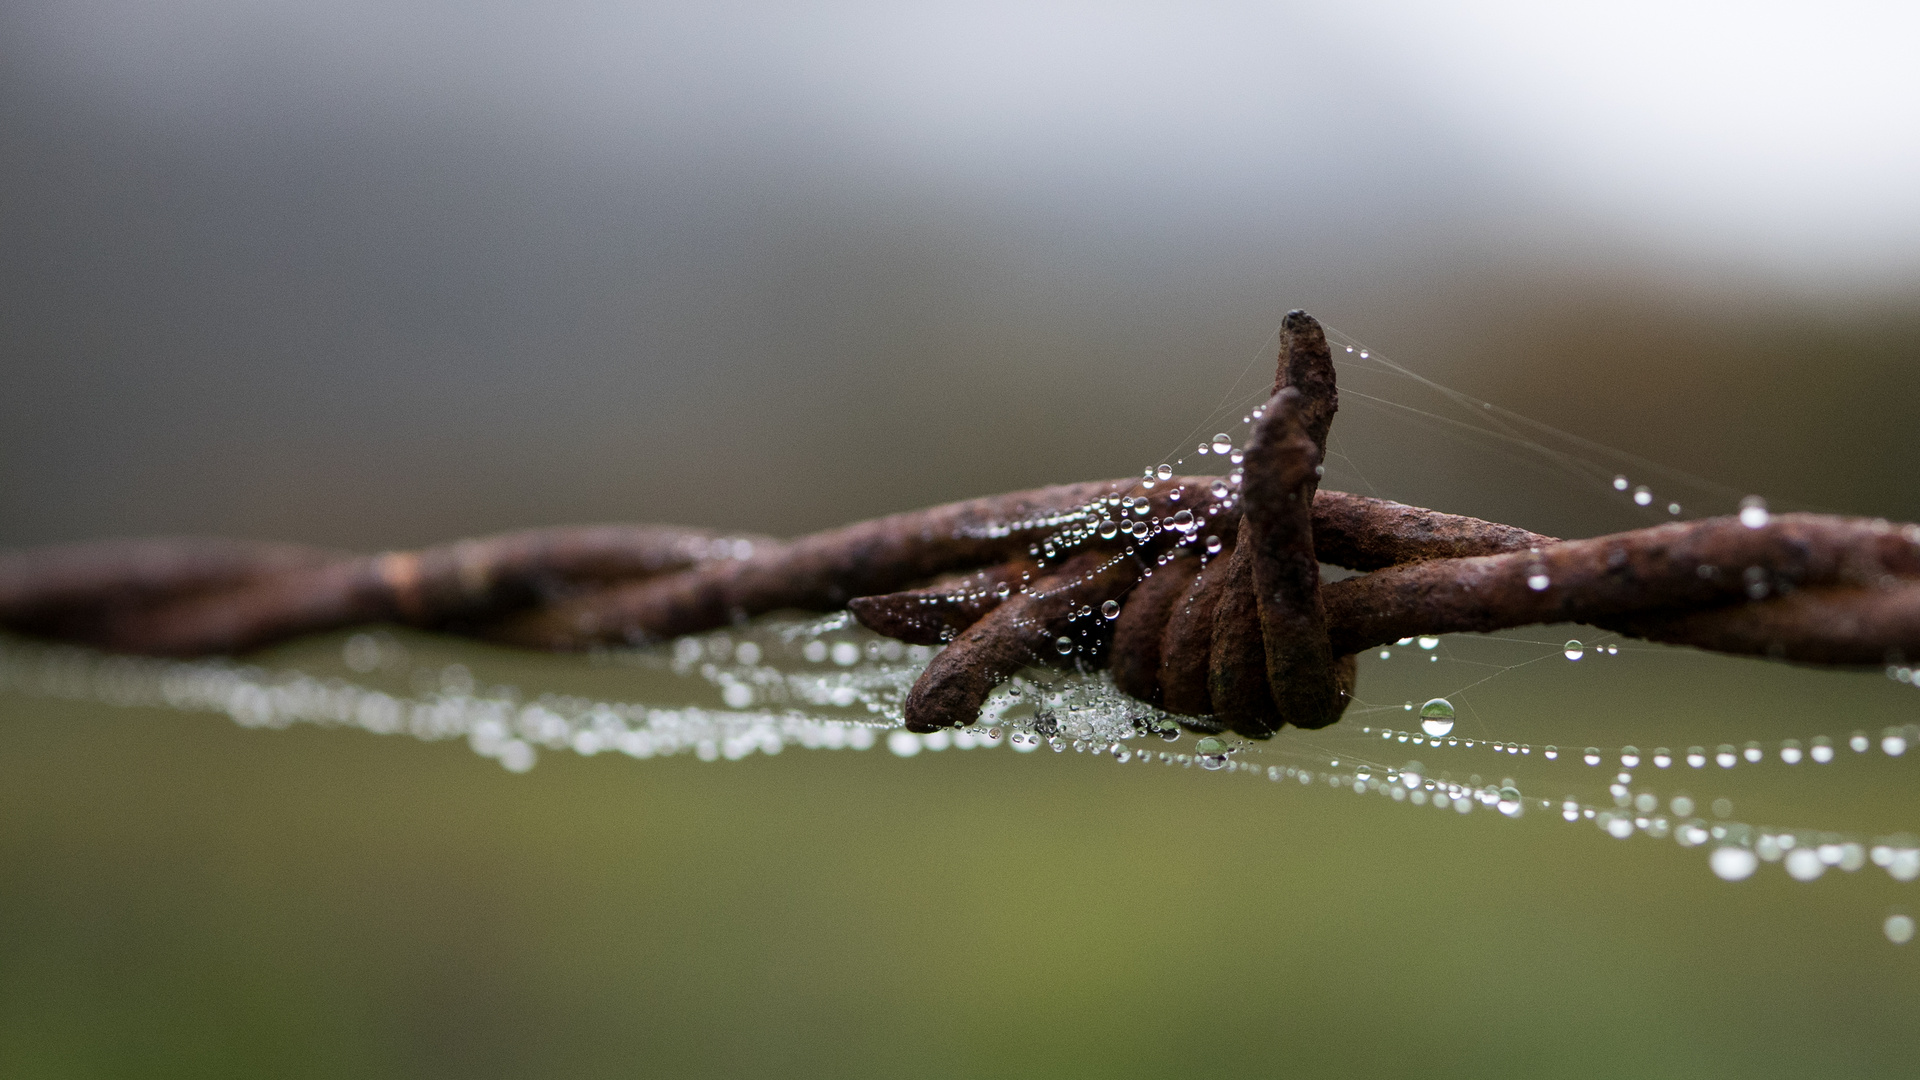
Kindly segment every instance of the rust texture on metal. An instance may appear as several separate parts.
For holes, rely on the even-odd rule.
[[[1810,514],[1712,518],[1577,540],[1316,487],[1338,398],[1330,352],[1320,325],[1298,311],[1285,319],[1275,388],[1245,449],[1241,478],[1193,476],[1064,484],[898,514],[785,541],[669,526],[619,525],[535,530],[405,552],[356,555],[293,545],[199,538],[109,541],[0,553],[0,629],[158,656],[242,652],[304,633],[386,621],[556,650],[652,641],[725,626],[772,610],[851,611],[875,632],[941,649],[908,696],[906,722],[918,730],[972,722],[993,687],[1027,664],[1110,665],[1118,687],[1200,729],[1264,737],[1286,723],[1310,728],[1334,721],[1354,692],[1355,653],[1409,637],[1566,622],[1721,652],[1821,665],[1892,665],[1920,660],[1920,525]],[[1321,564],[1361,571],[1359,576],[1321,584]]]

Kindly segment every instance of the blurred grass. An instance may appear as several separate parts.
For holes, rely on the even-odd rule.
[[[1798,885],[1773,868],[1738,886],[1713,879],[1701,854],[1641,838],[1623,843],[1547,814],[1457,816],[1328,791],[1065,755],[798,752],[723,764],[547,754],[530,775],[512,776],[461,747],[332,730],[245,731],[219,718],[0,697],[0,1076],[613,1076],[618,1075],[1107,1076],[1270,1074],[1703,1077],[1912,1075],[1920,1042],[1920,954],[1887,944],[1878,929],[1887,906],[1912,897],[1875,868]],[[1655,662],[1601,675],[1590,662],[1533,684],[1518,676],[1481,710],[1510,728],[1583,710],[1608,730],[1797,732],[1847,697],[1897,716],[1913,692],[1859,675],[1837,699],[1833,677],[1747,662],[1682,665],[1664,677]],[[1871,808],[1868,818],[1911,822],[1911,775],[1901,762],[1847,771],[1801,795],[1801,809]],[[283,662],[322,660],[328,651],[310,644],[283,651]],[[1385,664],[1368,676],[1384,692],[1397,686]]]

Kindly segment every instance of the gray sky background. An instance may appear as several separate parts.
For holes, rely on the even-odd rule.
[[[0,543],[179,530],[281,536],[369,546],[566,519],[661,519],[788,531],[1005,487],[1134,472],[1202,423],[1285,310],[1299,305],[1442,380],[1604,441],[1743,486],[1854,511],[1908,512],[1920,262],[1920,14],[1894,4],[1605,4],[1079,5],[215,3],[48,2],[0,10],[0,520]],[[1370,470],[1390,494],[1492,511],[1534,510],[1537,528],[1589,524],[1485,463],[1351,412],[1343,430],[1380,451]],[[1431,459],[1403,473],[1390,449]],[[1843,460],[1854,482],[1821,479]]]

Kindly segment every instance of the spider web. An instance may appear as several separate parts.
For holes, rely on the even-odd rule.
[[[624,754],[636,759],[686,754],[714,762],[797,749],[856,752],[882,748],[900,757],[984,749],[1045,759],[1069,753],[1100,755],[1122,768],[1177,770],[1215,782],[1267,782],[1280,798],[1370,798],[1471,826],[1567,829],[1569,854],[1590,841],[1692,848],[1708,871],[1732,882],[1773,873],[1801,882],[1874,879],[1900,892],[1920,875],[1909,749],[1920,743],[1920,675],[1904,666],[1873,673],[1817,671],[1637,642],[1581,627],[1409,639],[1362,655],[1358,694],[1341,723],[1320,732],[1289,730],[1264,743],[1184,734],[1163,714],[1116,691],[1106,674],[1036,666],[995,691],[974,729],[917,736],[900,726],[903,699],[934,650],[877,637],[845,617],[773,617],[651,649],[608,649],[581,657],[530,656],[448,638],[385,629],[319,637],[270,653],[267,664],[157,661],[0,638],[0,688],[22,694],[225,715],[250,728],[306,723],[464,743],[513,772],[526,772],[546,753]],[[1333,331],[1344,416],[1382,424],[1588,501],[1623,527],[1732,511],[1744,493],[1540,423],[1443,385]],[[1264,393],[1278,330],[1181,450],[1142,464],[1142,472],[1228,473]],[[1395,468],[1391,450],[1336,434],[1329,447],[1326,485],[1422,503],[1421,480]],[[1884,933],[1904,944],[1913,921],[1897,907],[1881,909]],[[1182,540],[1202,544],[1202,527]]]

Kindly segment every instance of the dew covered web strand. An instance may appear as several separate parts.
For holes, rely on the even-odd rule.
[[[1748,662],[1623,641],[1587,628],[1579,641],[1523,632],[1406,639],[1363,655],[1358,694],[1343,723],[1318,731],[1285,730],[1268,742],[1186,733],[1165,713],[1120,692],[1088,655],[1118,604],[1078,608],[1044,657],[991,692],[976,727],[917,734],[902,729],[903,701],[938,649],[872,635],[843,614],[814,619],[772,615],[729,630],[680,638],[658,648],[597,650],[589,666],[633,671],[650,702],[518,688],[487,677],[485,659],[445,663],[423,658],[432,650],[379,630],[344,637],[337,660],[298,671],[215,661],[163,661],[0,638],[0,690],[115,705],[222,714],[249,728],[311,723],[434,740],[464,739],[474,752],[524,773],[546,752],[733,760],[790,749],[887,750],[902,758],[943,751],[1005,748],[1021,754],[1094,753],[1124,767],[1152,766],[1379,799],[1412,812],[1489,821],[1543,821],[1616,840],[1661,841],[1701,851],[1706,869],[1731,882],[1774,871],[1803,882],[1866,871],[1903,884],[1920,877],[1920,845],[1907,821],[1837,821],[1770,803],[1770,792],[1808,785],[1911,784],[1909,748],[1920,741],[1920,678],[1911,667],[1889,667],[1883,677],[1774,669],[1782,679],[1868,680],[1894,696],[1878,706],[1899,723],[1856,724],[1774,715],[1774,737],[1737,739],[1676,707],[1638,716],[1638,746],[1613,738],[1575,739],[1577,725],[1496,693],[1523,681],[1554,688],[1612,666],[1603,694],[1635,679],[1634,667],[1662,663],[1714,678]],[[1348,408],[1379,409],[1435,438],[1483,449],[1635,517],[1676,518],[1693,506],[1731,508],[1737,492],[1546,426],[1447,388],[1329,330]],[[1207,560],[1223,550],[1210,519],[1236,508],[1242,450],[1265,387],[1233,392],[1179,449],[1143,466],[1140,484],[1149,494],[1181,472],[1221,473],[1222,480],[1164,517],[1144,497],[1112,495],[1042,520],[995,525],[1037,534],[1029,552],[1039,567],[1060,566],[1091,540],[1131,535],[1145,575],[1183,553]],[[1328,484],[1356,479],[1367,492],[1420,503],[1419,492],[1380,491],[1391,464],[1356,463],[1335,429]],[[1884,917],[1887,938],[1904,944],[1913,921],[1899,911]],[[1002,598],[1039,580],[1037,573],[993,586]],[[1743,512],[1765,516],[1764,504],[1749,500]],[[1248,364],[1271,363],[1271,347]]]

